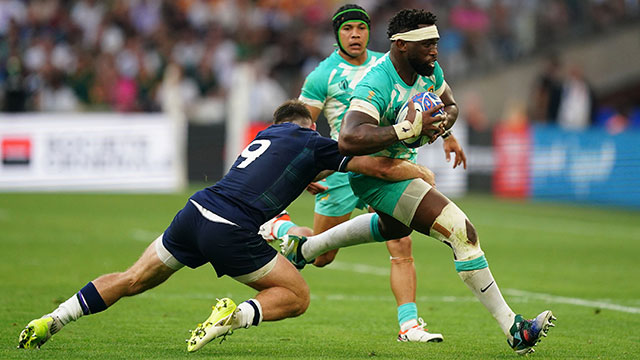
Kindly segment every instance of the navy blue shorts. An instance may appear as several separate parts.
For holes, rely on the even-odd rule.
[[[191,268],[196,268],[208,262],[211,263],[219,277],[226,275],[233,277],[249,274],[261,268],[274,259],[277,253],[260,235],[236,225],[215,221],[205,218],[195,205],[188,201],[184,208],[177,213],[170,225],[164,233],[162,241],[166,249],[181,263]]]

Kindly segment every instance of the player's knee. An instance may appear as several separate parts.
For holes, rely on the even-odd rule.
[[[314,235],[313,230],[307,227],[297,226],[292,228],[286,233],[299,236],[303,236],[307,237],[312,236]]]
[[[408,236],[406,236],[396,240],[390,240],[386,242],[387,249],[392,258],[400,258],[411,257],[412,251],[412,239]]]
[[[299,316],[306,312],[309,306],[310,302],[310,291],[308,286],[305,282],[304,286],[301,286],[296,292],[296,300],[291,309],[290,317],[294,317]]]
[[[449,203],[442,211],[435,220],[431,228],[430,235],[441,241],[451,247],[457,260],[465,260],[475,258],[482,254],[478,235],[475,228],[463,212],[453,203]]]
[[[404,238],[409,236],[413,230],[409,227],[402,225],[404,224],[396,223],[392,224],[380,222],[379,227],[380,235],[385,239],[399,239]]]
[[[314,260],[313,265],[317,267],[323,267],[333,262],[337,254],[338,250],[336,249],[320,255]]]

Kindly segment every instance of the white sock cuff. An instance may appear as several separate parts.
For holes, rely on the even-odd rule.
[[[75,294],[64,302],[60,304],[58,308],[52,312],[52,315],[56,316],[64,326],[71,321],[74,321],[83,316],[83,311],[78,299]]]
[[[417,319],[411,319],[407,321],[406,321],[400,325],[401,332],[402,331],[406,331],[411,328],[418,325],[418,323]]]

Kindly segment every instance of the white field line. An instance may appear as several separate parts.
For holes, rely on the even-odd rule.
[[[635,314],[640,314],[640,308],[620,305],[604,301],[596,301],[577,298],[558,296],[549,294],[529,292],[516,289],[504,289],[503,292],[508,295],[519,297],[521,301],[534,300],[542,300],[551,303],[559,303],[579,306],[599,308]],[[349,271],[357,273],[361,273],[388,277],[390,272],[388,268],[361,264],[354,264],[335,261],[325,268],[330,269],[344,271]],[[454,297],[424,297],[423,301],[419,296],[418,301],[451,302],[457,302],[462,300],[468,301],[468,298]],[[333,298],[327,298],[327,300],[333,300]]]
[[[155,231],[150,231],[142,229],[136,228],[131,230],[130,234],[130,238],[136,241],[148,243],[150,244],[152,242],[161,234]]]
[[[625,306],[616,304],[602,300],[589,300],[577,298],[560,296],[542,293],[538,293],[515,289],[502,289],[504,294],[514,297],[511,301],[521,303],[525,303],[531,300],[541,300],[548,303],[565,304],[593,308],[598,308],[634,314],[640,314],[640,307]],[[393,302],[394,300],[393,295],[382,295],[378,296],[372,295],[335,294],[318,295],[313,293],[313,285],[312,289],[311,299],[317,301],[347,301],[374,302],[380,301]],[[341,271],[348,271],[357,273],[388,277],[390,269],[382,267],[362,264],[355,264],[336,261],[324,268]],[[234,294],[230,293],[223,294],[215,289],[210,293],[159,294],[155,292],[148,292],[140,295],[144,297],[154,298],[209,299],[215,300],[216,297],[226,297],[235,298]],[[420,303],[453,303],[474,302],[478,301],[472,296],[446,296],[417,296],[416,301]]]
[[[589,237],[618,238],[616,239],[640,240],[640,226],[636,224],[617,225],[613,227],[608,224],[590,223],[586,222],[574,221],[567,219],[558,220],[558,219],[539,220],[536,225],[532,225],[523,218],[522,220],[510,222],[500,222],[495,220],[485,219],[480,219],[472,220],[476,227],[481,226],[496,227],[513,230],[530,231],[560,235],[573,235]],[[540,224],[546,224],[541,226]]]
[[[357,273],[374,275],[379,276],[389,277],[390,273],[390,269],[388,268],[376,266],[362,264],[348,263],[337,261],[335,261],[326,267],[326,269],[348,271]]]
[[[532,300],[543,300],[548,303],[565,304],[594,308],[598,308],[634,314],[640,314],[640,308],[623,306],[602,301],[591,301],[587,300],[526,292],[514,289],[507,289],[503,292],[512,296],[511,303],[526,303]],[[320,301],[353,302],[379,302],[394,303],[396,299],[391,295],[373,295],[335,294],[314,294],[312,288],[311,298],[312,302]],[[210,300],[214,303],[216,298],[228,297],[233,299],[237,299],[242,295],[230,293],[224,294],[214,290],[210,293],[171,293],[148,292],[139,295],[140,297],[156,299],[183,299]],[[479,300],[472,296],[445,296],[418,296],[415,301],[419,304],[456,303],[475,303]]]
[[[541,300],[552,303],[558,303],[589,307],[605,309],[636,314],[640,314],[640,308],[636,307],[624,306],[611,303],[604,301],[595,301],[569,297],[557,296],[549,294],[531,292],[515,289],[506,289],[502,291],[509,295],[522,297],[528,299]]]

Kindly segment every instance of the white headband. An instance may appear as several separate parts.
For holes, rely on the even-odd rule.
[[[437,38],[440,38],[437,28],[435,25],[428,26],[412,30],[406,32],[398,33],[394,34],[390,39],[392,41],[398,40],[411,41],[419,41]]]

